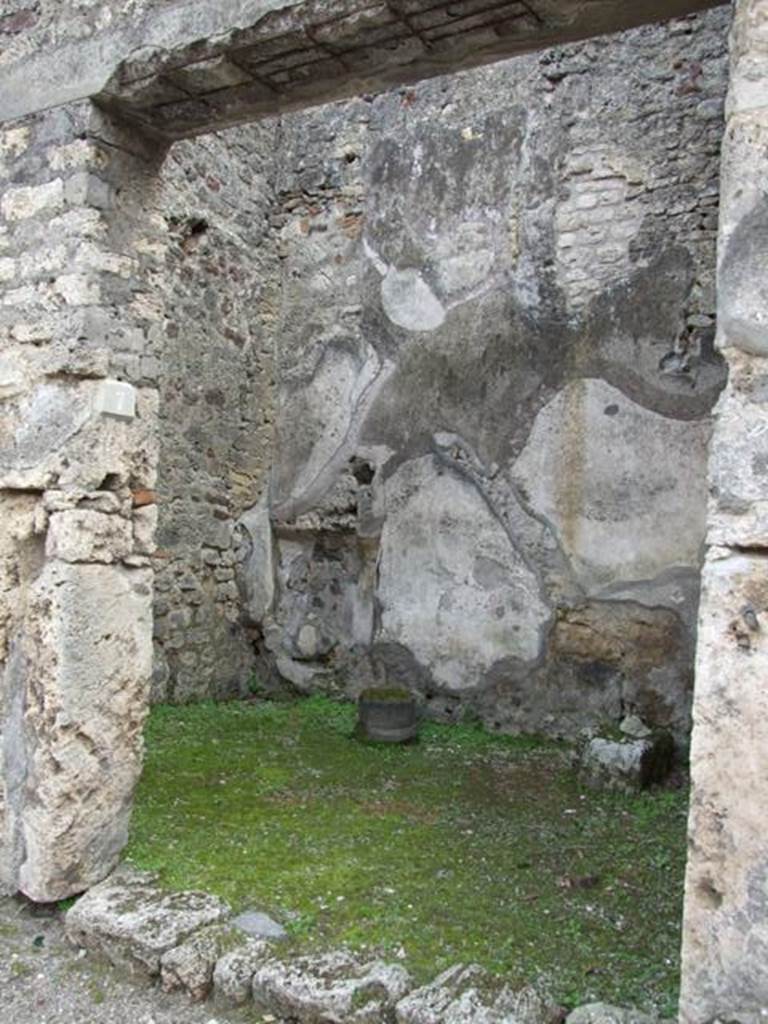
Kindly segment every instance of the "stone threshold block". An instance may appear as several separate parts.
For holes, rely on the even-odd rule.
[[[230,915],[230,908],[217,898],[202,892],[166,892],[156,885],[156,876],[123,866],[117,869],[108,879],[89,890],[66,914],[66,935],[74,945],[100,953],[113,964],[135,973],[153,976],[160,974],[164,955],[179,946],[199,929],[224,922]]]
[[[253,980],[253,997],[256,1007],[264,1013],[304,1024],[328,1024],[333,1021],[348,1024],[380,1024],[394,1019],[394,1007],[412,987],[409,975],[402,966],[376,962],[361,964],[349,953],[342,951],[314,956],[301,957],[289,962],[271,959],[256,969]]]
[[[180,945],[164,954],[161,959],[161,983],[165,991],[185,991],[193,1002],[201,1002],[207,999],[216,985],[219,994],[230,1003],[245,1002],[249,994],[250,980],[259,962],[269,957],[269,941],[262,939],[254,939],[232,924],[224,923],[204,928],[194,933]],[[242,974],[249,972],[246,984],[241,984]],[[239,998],[244,987],[245,997]],[[215,975],[218,971],[218,983]]]
[[[478,965],[466,965],[458,964],[442,973],[431,983],[412,992],[397,1005],[396,1012],[396,1024],[560,1024],[564,1015],[562,1009],[535,986],[527,986],[516,990],[505,984],[502,979],[491,975]]]

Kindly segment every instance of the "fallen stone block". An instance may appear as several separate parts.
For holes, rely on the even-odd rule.
[[[663,782],[671,772],[674,761],[674,741],[668,733],[659,732],[643,739],[610,740],[598,737],[591,739],[580,753],[578,763],[578,771],[583,782],[592,788],[600,788],[630,792],[635,792]]]
[[[268,945],[264,942],[255,943],[241,930],[228,924],[221,924],[204,928],[194,933],[180,945],[163,954],[161,958],[161,981],[163,989],[168,992],[185,990],[193,1002],[201,1002],[208,998],[214,986],[214,970],[220,958],[246,948],[250,942],[258,947],[262,959],[267,956]]]
[[[256,1008],[263,1013],[294,1020],[302,1024],[378,1024],[394,1019],[394,1007],[410,989],[410,978],[404,967],[377,962],[361,964],[347,952],[301,957],[289,962],[271,959],[258,967],[253,978],[252,992]]]
[[[442,973],[431,983],[412,992],[396,1005],[396,1024],[555,1024],[562,1019],[562,1010],[533,985],[516,990],[505,984],[502,979],[493,977],[480,966],[459,964]]]
[[[160,973],[162,955],[180,945],[198,929],[221,922],[230,915],[229,907],[215,897],[199,892],[168,892],[158,888],[154,875],[121,867],[106,880],[90,889],[67,913],[65,925],[67,936],[73,944],[101,954],[115,965],[152,976]]]

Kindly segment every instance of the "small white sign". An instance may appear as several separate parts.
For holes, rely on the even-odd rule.
[[[133,419],[136,414],[136,390],[132,385],[121,381],[107,379],[101,382],[97,391],[95,401],[96,412],[125,419]]]

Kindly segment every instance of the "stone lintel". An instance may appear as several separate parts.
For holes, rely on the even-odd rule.
[[[483,0],[215,0],[192,0],[155,13],[151,20],[45,53],[0,73],[0,123],[61,104],[91,98],[141,124],[174,139],[469,68],[549,46],[627,29],[645,23],[681,16],[718,5],[722,0],[592,0],[515,0],[490,4]]]

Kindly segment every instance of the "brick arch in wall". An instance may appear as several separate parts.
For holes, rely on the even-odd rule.
[[[108,38],[93,38],[0,72],[0,118],[4,183],[1,238],[23,235],[31,260],[0,259],[6,348],[0,381],[0,507],[6,528],[0,540],[0,617],[3,682],[3,785],[0,794],[0,884],[42,901],[60,898],[96,882],[112,867],[125,841],[132,792],[138,775],[151,667],[151,578],[158,429],[157,392],[138,371],[135,381],[116,380],[114,356],[149,344],[159,315],[151,284],[159,251],[151,216],[151,196],[168,141],[274,113],[481,63],[546,45],[712,5],[704,3],[637,3],[530,0],[500,4],[348,0],[343,3],[242,0],[238,3],[177,4],[139,26],[121,26]],[[765,577],[766,525],[764,360],[768,352],[764,282],[766,142],[768,138],[768,9],[765,0],[741,0],[736,6],[721,215],[719,343],[730,364],[731,379],[720,404],[712,449],[710,523],[701,608],[692,763],[691,851],[686,890],[682,1016],[701,1024],[718,1016],[753,1022],[768,1003],[766,878],[768,857],[762,835],[768,792],[764,768],[768,721],[764,686],[768,648],[761,623],[768,613]]]

